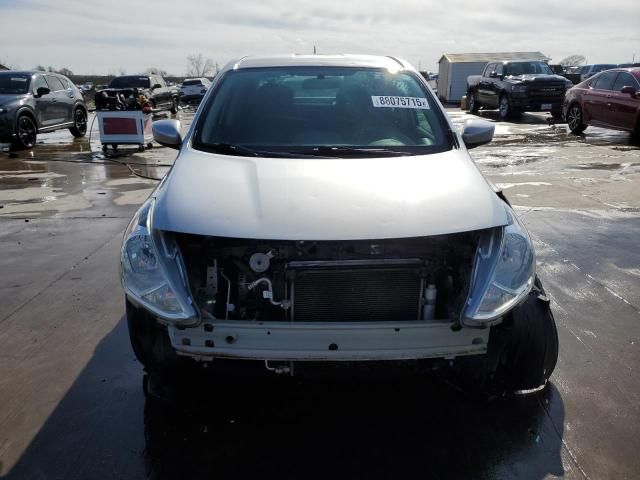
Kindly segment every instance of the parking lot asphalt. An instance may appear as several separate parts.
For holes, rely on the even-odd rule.
[[[100,150],[96,127],[91,138],[75,139],[66,131],[42,135],[35,149],[0,158],[0,477],[12,479],[215,478],[263,477],[298,478],[509,478],[640,479],[640,239],[640,147],[625,134],[589,127],[583,136],[570,135],[564,125],[548,125],[545,114],[525,115],[516,122],[497,122],[495,142],[470,152],[480,169],[503,190],[527,225],[536,246],[539,274],[550,296],[559,331],[561,357],[547,389],[526,398],[480,402],[430,378],[417,382],[335,384],[323,383],[247,385],[235,389],[210,390],[190,406],[162,409],[145,401],[141,387],[142,370],[128,343],[118,271],[119,244],[128,220],[175,159],[176,151],[159,147],[108,159]],[[457,126],[472,115],[451,107],[448,112]],[[498,121],[495,112],[479,112],[487,120]],[[179,113],[186,129],[193,114]]]

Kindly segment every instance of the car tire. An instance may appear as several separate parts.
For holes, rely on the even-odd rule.
[[[457,372],[459,384],[464,390],[485,398],[493,398],[536,391],[544,387],[554,370],[558,359],[559,345],[556,324],[545,292],[539,279],[536,277],[534,285],[527,299],[507,315],[501,324],[492,328],[487,354],[481,358],[467,357],[460,359]]]
[[[126,299],[126,309],[127,323],[130,341],[134,354],[148,373],[165,374],[178,366],[180,359],[171,345],[166,328],[158,323],[153,316],[143,309],[136,306]]]
[[[477,96],[476,92],[472,90],[473,91],[469,91],[467,97],[468,109],[470,113],[477,113],[480,107],[479,102],[478,104]]]
[[[176,98],[177,97],[172,97],[171,106],[170,110],[172,114],[177,114],[178,112],[178,102]]]
[[[574,103],[569,106],[567,113],[567,123],[569,128],[571,132],[575,134],[579,134],[583,132],[587,127],[583,122],[583,115],[581,107],[578,103]]]
[[[69,129],[69,130],[74,137],[78,138],[85,137],[87,130],[87,115],[83,108],[77,108],[74,112],[74,126]]]
[[[509,97],[505,93],[500,96],[498,107],[499,107],[499,113],[501,120],[506,120],[510,118],[513,114]]]
[[[16,124],[16,136],[13,142],[13,148],[20,150],[30,149],[35,146],[37,138],[37,127],[33,118],[28,114],[23,113],[19,115]]]

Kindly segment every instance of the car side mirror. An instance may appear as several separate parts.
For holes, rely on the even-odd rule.
[[[152,123],[152,130],[154,139],[157,143],[170,148],[179,149],[182,143],[181,130],[181,122],[174,119],[167,119],[161,120]]]
[[[498,77],[497,72],[493,71],[491,73],[490,71],[489,77],[492,78],[496,78]]]
[[[157,83],[153,85],[152,89],[162,88],[162,86],[158,83]]]
[[[635,97],[637,93],[636,89],[632,86],[623,86],[620,92],[624,94],[628,94],[635,98]]]
[[[36,91],[36,95],[37,97],[41,97],[50,93],[50,89],[46,87],[38,87]]]
[[[494,134],[495,128],[494,124],[484,120],[470,119],[465,122],[462,132],[462,138],[468,150],[485,144],[486,144],[492,141]]]

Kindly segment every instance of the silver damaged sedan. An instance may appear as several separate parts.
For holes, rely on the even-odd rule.
[[[547,298],[536,273],[535,256],[531,238],[504,196],[483,177],[466,150],[492,141],[493,124],[470,119],[458,133],[427,84],[411,65],[393,57],[293,55],[289,56],[244,58],[226,66],[215,79],[184,138],[177,119],[154,122],[155,141],[180,151],[174,166],[133,218],[124,236],[121,260],[129,332],[134,352],[145,368],[145,392],[151,392],[195,371],[207,371],[210,376],[249,375],[373,374],[408,368],[418,376],[436,368],[472,391],[489,396],[531,392],[544,387],[555,366],[558,353],[557,331]]]

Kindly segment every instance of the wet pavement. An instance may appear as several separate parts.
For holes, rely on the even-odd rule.
[[[9,479],[224,478],[493,478],[640,478],[640,351],[640,147],[625,134],[590,127],[581,138],[567,133],[565,125],[548,125],[545,114],[526,115],[516,123],[497,123],[494,143],[471,151],[476,164],[504,191],[529,228],[536,246],[539,273],[552,300],[560,337],[560,359],[548,389],[527,398],[480,403],[429,377],[418,385],[401,379],[394,382],[257,384],[209,389],[190,405],[166,409],[145,402],[141,387],[142,370],[128,343],[118,271],[119,242],[129,218],[173,162],[176,151],[156,146],[147,152],[130,151],[111,159],[102,153],[95,125],[91,138],[75,139],[66,131],[42,135],[35,150],[0,156],[0,474]],[[474,116],[454,108],[448,111],[457,125]],[[178,115],[187,127],[193,115],[184,111]],[[480,114],[495,122],[494,112]]]

